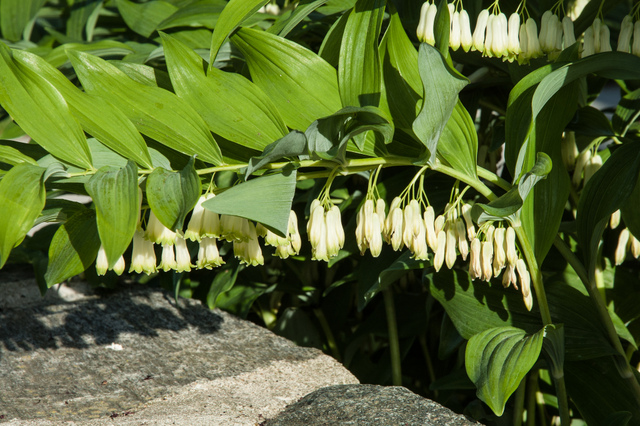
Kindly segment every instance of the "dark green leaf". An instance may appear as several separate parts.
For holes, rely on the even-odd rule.
[[[45,277],[48,288],[83,272],[91,265],[96,258],[100,245],[100,240],[96,223],[96,211],[88,209],[83,209],[71,217],[65,223],[60,226],[54,235],[49,248],[49,261]]]
[[[252,173],[267,164],[279,159],[286,157],[295,157],[307,153],[307,140],[304,134],[294,130],[282,138],[274,142],[266,147],[260,156],[252,157],[249,161],[245,175],[245,180],[247,180]]]
[[[212,282],[207,295],[207,305],[211,310],[216,308],[218,299],[221,294],[230,290],[235,284],[238,274],[242,267],[238,261],[234,259],[227,265],[226,265],[217,272]]]
[[[126,0],[116,0],[116,4],[121,15],[128,27],[135,32],[145,37],[149,37],[156,29],[159,24],[178,10],[178,8],[169,2],[154,0],[143,3],[136,3]]]
[[[168,171],[162,168],[157,168],[149,175],[146,185],[146,189],[147,199],[152,210],[161,223],[171,230],[182,229],[185,217],[192,210],[196,203],[202,192],[202,188],[200,180],[194,167],[193,157],[186,166],[179,172],[174,172]]]
[[[433,162],[436,157],[437,145],[441,135],[458,101],[458,94],[462,88],[468,84],[468,80],[459,77],[458,73],[451,69],[442,55],[434,47],[422,42],[419,50],[418,63],[424,90],[424,99],[428,99],[428,102],[424,102],[421,110],[413,124],[413,131],[428,150],[427,162]]]
[[[111,166],[105,166],[98,170],[85,185],[86,192],[92,197],[96,210],[97,226],[101,242],[105,250],[109,265],[109,269],[113,267],[128,247],[133,237],[137,226],[140,206],[139,201],[137,173],[137,168],[133,162],[129,161],[126,167],[118,168]]]
[[[3,267],[13,247],[19,244],[30,230],[45,204],[45,190],[42,176],[46,169],[26,163],[20,163],[9,170],[0,181],[0,268]]]
[[[28,22],[34,18],[41,7],[45,4],[46,0],[2,0],[0,3],[0,26],[3,38],[12,41],[17,41],[23,39],[23,33]],[[27,39],[29,38],[27,33]]]
[[[295,192],[296,171],[290,172],[274,174],[253,179],[235,186],[204,202],[203,206],[207,209],[222,214],[238,216],[259,222],[286,236],[293,196]]]
[[[198,0],[182,7],[158,24],[156,28],[160,30],[177,27],[204,27],[212,29],[216,26],[221,12],[227,3],[223,0]]]
[[[303,1],[299,3],[292,13],[287,17],[283,15],[267,30],[270,33],[277,34],[281,37],[286,37],[288,33],[292,30],[310,14],[318,8],[324,5],[329,0],[316,0],[307,2]]]
[[[617,107],[614,115],[612,119],[612,124],[616,133],[624,136],[627,132],[629,128],[637,119],[640,112],[640,88],[632,92],[625,95],[620,101]]]

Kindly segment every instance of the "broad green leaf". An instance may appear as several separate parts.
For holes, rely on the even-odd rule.
[[[48,155],[47,151],[40,146],[34,143],[27,143],[19,142],[12,140],[6,140],[0,139],[0,147],[7,148],[11,148],[19,153],[36,161],[45,156]]]
[[[458,101],[458,93],[468,84],[468,80],[460,78],[456,72],[449,67],[444,57],[434,47],[422,42],[419,50],[418,63],[424,91],[424,98],[429,101],[423,103],[421,111],[413,123],[413,130],[420,141],[424,144],[428,151],[427,162],[433,162],[436,157],[437,145],[441,135]]]
[[[85,39],[85,34],[84,33],[90,23],[90,20],[93,14],[102,7],[102,0],[90,0],[86,1],[78,0],[70,0],[68,3],[70,7],[66,31],[67,36],[77,41]],[[89,32],[88,30],[86,39],[90,41]]]
[[[552,169],[552,162],[549,156],[542,152],[538,152],[536,156],[536,161],[532,168],[521,177],[517,185],[519,194],[522,199],[526,200],[530,192],[533,188],[540,180],[545,179]]]
[[[96,211],[89,209],[84,209],[71,217],[58,228],[50,244],[48,253],[49,261],[45,277],[48,288],[54,285],[64,281],[85,271],[95,261],[100,245],[100,240],[96,223]]]
[[[623,136],[626,134],[630,127],[637,119],[640,114],[640,89],[637,89],[623,96],[616,108],[614,116],[612,118],[612,126],[616,133]]]
[[[48,198],[46,202],[45,206],[40,215],[35,221],[34,225],[47,222],[65,222],[72,216],[79,212],[87,209],[83,204],[76,202],[64,199]]]
[[[345,13],[332,25],[324,38],[319,50],[319,56],[321,57],[333,67],[339,68],[340,48],[345,27],[350,14],[349,13]]]
[[[238,216],[259,222],[280,233],[286,235],[293,196],[295,192],[296,172],[291,171],[258,177],[237,185],[204,202],[203,206],[207,209],[222,214]]]
[[[524,377],[534,365],[538,358],[543,344],[544,328],[533,335],[527,335],[525,330],[513,327],[500,327],[487,330],[472,337],[468,342],[465,354],[465,361],[467,373],[477,388],[477,396],[487,404],[497,416],[502,416],[507,399],[517,388]]]
[[[380,51],[384,81],[390,113],[394,121],[394,126],[407,130],[412,129],[412,124],[419,112],[422,99],[423,88],[418,69],[418,53],[404,30],[398,14],[394,12],[391,15],[389,24],[380,47]]]
[[[535,119],[547,102],[563,87],[577,79],[593,73],[606,78],[617,79],[637,79],[637,71],[640,67],[640,58],[623,52],[606,52],[590,56],[564,66],[558,69],[547,76],[541,81],[532,99],[532,111],[533,119]]]
[[[577,110],[575,114],[571,114],[572,118],[568,128],[576,133],[576,135],[583,135],[596,137],[601,136],[615,136],[611,122],[603,112],[591,106],[585,106]],[[538,120],[547,124],[544,119],[540,118]],[[562,106],[567,106],[564,101]],[[570,113],[573,108],[569,108]]]
[[[138,221],[140,205],[138,191],[137,168],[133,162],[129,161],[126,167],[120,168],[109,166],[102,167],[89,180],[85,185],[86,192],[92,197],[96,211],[96,221],[101,243],[105,250],[109,264],[109,268],[112,268],[131,243]]]
[[[622,207],[621,210],[621,214],[625,224],[630,231],[636,238],[640,238],[640,185],[637,183],[640,182],[640,176],[634,188],[629,197]]]
[[[368,288],[361,299],[359,297],[358,306],[360,312],[376,294],[387,288],[411,270],[418,269],[423,269],[429,264],[425,261],[416,260],[412,258],[412,254],[407,250],[399,256],[386,268],[379,272],[375,281],[371,283],[367,283]]]
[[[21,163],[11,168],[0,181],[0,268],[3,267],[13,247],[19,244],[30,230],[45,204],[45,189],[42,177],[46,169],[26,163]]]
[[[35,160],[28,156],[22,153],[16,149],[9,146],[4,146],[0,145],[0,162],[12,165],[16,165],[20,163],[28,163],[33,165],[37,164]]]
[[[478,143],[477,134],[474,123],[465,107],[458,101],[449,118],[442,132],[441,137],[437,145],[437,153],[441,155],[443,159],[457,171],[463,173],[472,178],[477,178],[477,153]]]
[[[178,10],[176,6],[168,2],[156,0],[152,0],[144,3],[136,3],[126,0],[116,0],[116,4],[121,15],[128,27],[135,32],[145,37],[149,37],[156,29],[159,24]]]
[[[386,2],[385,0],[358,0],[349,15],[342,38],[338,72],[338,78],[340,95],[343,107],[354,106],[370,106],[381,107],[382,79],[378,47],[378,43]]]
[[[0,3],[0,26],[3,38],[12,41],[17,41],[22,39],[24,30],[28,22],[32,20],[43,5],[45,4],[46,0],[2,0]]]
[[[298,44],[262,31],[242,28],[231,39],[245,57],[253,80],[273,102],[282,116],[286,125],[293,129],[304,131],[315,120],[332,114],[341,108],[341,103],[338,87],[336,70],[319,56]]]
[[[182,7],[158,24],[156,28],[160,30],[177,27],[204,27],[212,29],[216,26],[221,12],[227,3],[225,0],[199,0]]]
[[[157,168],[148,176],[146,184],[146,191],[147,199],[152,210],[161,223],[171,230],[182,229],[184,220],[188,212],[192,210],[196,203],[202,192],[202,188],[200,180],[194,167],[193,157],[187,165],[179,172],[174,172],[168,171],[162,168]]]
[[[282,138],[274,142],[266,147],[260,156],[252,157],[249,162],[245,174],[246,181],[252,173],[267,164],[279,159],[286,157],[295,157],[307,153],[307,140],[304,134],[294,130]]]
[[[127,158],[135,160],[138,164],[146,168],[152,168],[151,159],[145,141],[125,114],[108,102],[91,95],[82,92],[74,85],[60,72],[39,56],[23,51],[15,51],[14,56],[15,60],[47,79],[64,98],[68,105],[71,113],[78,121],[85,131],[95,137],[103,144]]]
[[[316,1],[305,2],[300,2],[294,10],[288,17],[281,15],[275,23],[267,31],[272,34],[276,34],[283,38],[310,14],[318,8],[324,5],[329,0],[314,0]]]
[[[330,116],[314,121],[305,132],[308,143],[308,153],[323,159],[336,159],[340,162],[344,162],[348,141],[358,135],[369,130],[373,130],[383,138],[384,144],[389,143],[393,136],[393,127],[378,108],[370,106],[366,107],[346,107]],[[364,141],[356,147],[361,150],[364,148]],[[355,139],[357,145],[359,139]]]
[[[607,222],[611,214],[623,206],[634,190],[640,174],[640,143],[628,141],[614,151],[604,164],[585,185],[579,201],[576,220],[578,241],[583,249],[583,254],[585,261],[585,265],[590,265],[597,253],[598,245]]]
[[[449,49],[450,25],[450,14],[448,10],[448,0],[440,0],[438,5],[437,12],[434,23],[434,34],[436,43],[436,47],[451,66],[451,64]]]
[[[565,353],[565,349],[564,328],[562,324],[551,324],[546,329],[543,344],[544,353],[550,362],[550,370],[554,379],[562,377],[564,369]]]
[[[196,154],[201,159],[218,165],[222,162],[220,150],[201,117],[188,103],[172,93],[156,87],[152,87],[136,82],[112,65],[97,57],[84,53],[72,50],[68,53],[85,91],[118,107],[134,124],[140,132],[171,148],[190,156]]]
[[[222,11],[212,37],[208,71],[210,74],[217,55],[220,48],[228,36],[246,19],[267,3],[270,0],[230,0],[226,7]]]
[[[108,39],[106,40],[102,40],[92,43],[80,44],[82,43],[66,43],[54,49],[43,58],[54,67],[58,69],[69,62],[69,58],[67,54],[67,50],[74,50],[91,53],[93,55],[102,57],[103,56],[108,56],[108,57],[129,55],[133,53],[134,49],[126,44],[118,41]]]
[[[326,15],[331,15],[339,13],[345,11],[355,6],[356,0],[329,0],[326,5],[320,8],[318,12]]]
[[[214,68],[205,76],[201,57],[178,41],[165,34],[161,33],[169,72],[175,90],[178,96],[191,104],[204,120],[210,130],[226,139],[246,147],[261,151],[264,147],[287,134],[288,130],[274,105],[266,94],[257,86],[239,74],[225,72]]]
[[[0,85],[3,89],[0,93],[0,104],[13,118],[28,135],[51,154],[66,162],[87,169],[91,169],[91,157],[82,128],[70,113],[69,108],[63,97],[50,83],[37,73],[13,59],[11,50],[0,42]]]

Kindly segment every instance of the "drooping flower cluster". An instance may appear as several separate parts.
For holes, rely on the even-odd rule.
[[[312,260],[322,260],[326,261],[338,255],[339,251],[343,248],[345,240],[345,235],[341,220],[341,214],[340,209],[327,198],[323,203],[317,199],[313,200],[311,205],[310,216],[307,226],[307,230],[312,252]]]
[[[524,2],[508,17],[500,11],[497,0],[489,8],[480,11],[472,34],[468,14],[461,6],[460,0],[448,4],[450,23],[449,47],[455,51],[461,47],[466,51],[472,50],[481,52],[483,56],[500,58],[512,62],[516,60],[520,63],[528,63],[531,59],[546,56],[551,60],[557,58],[561,51],[577,42],[572,18],[567,14],[562,13],[563,3],[559,2],[550,10],[545,11],[540,18],[540,26],[528,13]],[[597,53],[611,51],[612,47],[610,31],[600,15],[584,33],[581,42],[581,57],[586,57]],[[640,21],[634,22],[633,16],[637,16],[640,8],[637,4],[630,14],[623,19],[617,43],[617,50],[640,56]],[[438,9],[435,3],[427,1],[422,6],[417,33],[418,40],[435,46],[435,20]]]
[[[637,260],[640,256],[640,242],[626,227],[619,232],[618,243],[614,255],[614,261],[615,265],[621,265],[629,252]],[[621,218],[621,214],[620,210],[618,210],[612,214],[610,218],[609,225],[611,229],[616,229],[620,224]]]

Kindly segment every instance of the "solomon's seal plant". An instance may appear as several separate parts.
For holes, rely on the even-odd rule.
[[[112,285],[126,270],[133,280],[158,284],[253,319],[297,342],[323,348],[354,371],[363,382],[403,384],[488,424],[640,424],[639,342],[640,139],[639,135],[640,3],[621,1],[513,1],[265,0],[114,0],[79,2],[0,0],[0,266],[31,262],[43,291],[80,274],[98,285]],[[594,101],[603,89],[621,94],[605,115]]]

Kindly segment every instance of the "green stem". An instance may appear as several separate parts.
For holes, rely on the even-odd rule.
[[[599,292],[597,286],[595,279],[595,274],[589,275],[583,264],[560,237],[557,235],[553,244],[572,267],[586,288],[592,301],[595,305],[600,319],[606,330],[608,336],[611,343],[619,354],[626,359],[626,354],[618,336],[604,301]],[[640,384],[636,379],[629,363],[625,361],[624,365],[619,365],[621,376],[629,382],[635,394],[636,401],[640,404]]]
[[[478,179],[474,177],[469,176],[450,167],[445,165],[438,162],[432,169],[435,171],[443,173],[448,175],[454,178],[471,186],[482,195],[490,201],[492,201],[498,198],[485,184]]]
[[[391,286],[383,289],[383,296],[387,320],[389,343],[391,359],[392,375],[392,384],[395,386],[402,386],[401,358],[397,325],[393,293]]]
[[[529,373],[527,377],[527,426],[535,426],[537,397],[539,370],[536,370]]]
[[[327,339],[327,343],[332,355],[337,361],[342,362],[341,356],[336,342],[333,333],[323,312],[320,308],[314,308],[314,313],[316,316]]]
[[[419,342],[424,355],[428,373],[431,382],[435,382],[436,378],[435,372],[428,348],[425,335],[421,334],[419,337]],[[435,397],[438,397],[439,392],[436,390],[433,391]]]
[[[522,380],[516,391],[515,398],[515,404],[513,416],[513,426],[522,426],[522,421],[524,409],[525,392],[525,388],[527,377],[525,376]]]

